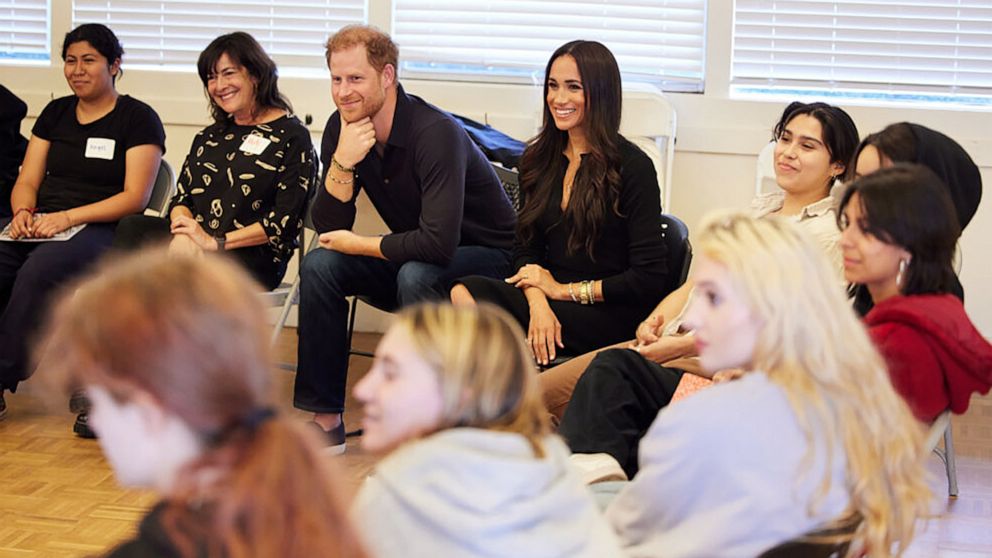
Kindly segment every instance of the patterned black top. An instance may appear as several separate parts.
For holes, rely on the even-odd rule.
[[[178,190],[170,205],[170,210],[177,205],[186,206],[208,234],[215,236],[258,223],[264,228],[275,262],[287,262],[295,248],[305,209],[317,177],[317,161],[309,132],[295,116],[285,116],[269,123],[245,126],[230,122],[208,126],[195,137],[178,179]]]

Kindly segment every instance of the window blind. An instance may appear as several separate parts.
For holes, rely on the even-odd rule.
[[[810,87],[834,90],[905,92],[935,95],[992,95],[992,3],[988,0],[836,0],[736,0],[733,44],[732,85],[783,87]]]
[[[157,1],[152,0],[74,0],[73,25],[89,22],[104,23],[117,34],[124,46],[127,66],[146,66],[188,68],[194,65],[199,54],[213,39],[222,34],[240,30],[252,34],[282,69],[297,68],[320,70],[326,68],[323,45],[328,37],[344,25],[366,22],[366,0],[302,0],[274,2],[270,0]]]
[[[705,0],[501,0],[465,2],[461,0],[395,0],[393,37],[399,45],[403,67],[408,71],[472,76],[513,76],[540,81],[549,56],[558,46],[575,39],[599,40],[612,50],[625,78],[659,83],[668,90],[702,91],[705,41]]]
[[[24,60],[48,61],[50,57],[50,37],[49,26],[50,12],[48,0],[0,0],[0,60],[11,61]]]

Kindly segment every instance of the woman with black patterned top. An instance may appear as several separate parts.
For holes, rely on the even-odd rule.
[[[276,65],[252,36],[241,31],[218,37],[199,55],[197,67],[208,97],[214,122],[195,137],[178,179],[178,190],[170,205],[169,220],[137,215],[121,222],[115,243],[118,247],[131,248],[171,233],[170,251],[177,253],[201,253],[205,251],[226,251],[242,263],[263,286],[270,289],[279,285],[297,242],[305,208],[316,179],[316,159],[308,129],[292,114],[290,103],[278,90]]]

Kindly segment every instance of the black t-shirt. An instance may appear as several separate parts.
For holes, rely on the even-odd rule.
[[[105,558],[181,558],[182,554],[162,524],[163,516],[167,504],[163,501],[154,506],[140,523],[137,535],[133,538],[122,543],[107,554]],[[207,512],[193,511],[193,516],[201,521],[201,525],[209,521]],[[207,544],[197,544],[196,557],[207,557]],[[200,537],[193,535],[194,540],[200,540]]]
[[[51,101],[42,112],[31,131],[34,135],[51,143],[46,162],[46,173],[39,190],[36,205],[43,212],[61,211],[100,201],[123,191],[126,168],[125,152],[132,147],[149,144],[158,146],[165,152],[165,132],[157,113],[146,104],[126,95],[120,95],[113,111],[93,122],[83,125],[76,118],[77,96],[68,96]]]

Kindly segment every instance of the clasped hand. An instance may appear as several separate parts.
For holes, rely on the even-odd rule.
[[[563,300],[569,297],[567,293],[567,287],[556,281],[552,275],[548,270],[537,264],[526,264],[519,269],[517,273],[512,276],[505,279],[506,282],[520,289],[531,287],[539,289],[549,298],[553,300]]]
[[[219,248],[217,241],[203,229],[201,225],[192,217],[185,215],[179,215],[172,218],[170,230],[174,237],[169,251],[180,251],[189,252],[193,246],[203,251],[215,251]],[[179,239],[184,236],[189,242]]]
[[[66,210],[53,213],[34,215],[27,211],[22,210],[15,215],[10,224],[10,236],[15,239],[26,238],[51,238],[73,226]]]
[[[646,359],[659,364],[684,356],[687,340],[679,336],[664,336],[664,315],[651,315],[639,325],[636,331],[636,339],[627,347],[637,352]]]

